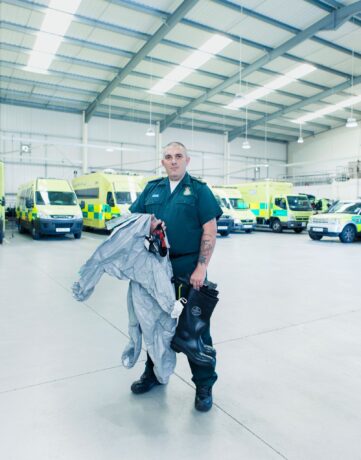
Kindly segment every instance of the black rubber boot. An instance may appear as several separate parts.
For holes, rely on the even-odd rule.
[[[210,410],[212,407],[213,402],[212,395],[212,387],[206,386],[197,386],[196,389],[195,405],[195,409],[202,412],[206,412]]]
[[[201,336],[207,327],[214,309],[218,301],[217,295],[218,291],[201,288],[199,291],[191,288],[185,305],[179,320],[175,335],[171,343],[171,347],[174,351],[185,353],[190,360],[200,366],[208,366],[215,367],[215,359],[212,347],[204,345]]]
[[[135,394],[141,394],[149,392],[152,388],[158,385],[161,385],[159,381],[157,379],[152,369],[146,368],[144,372],[141,376],[139,380],[135,381],[131,386],[131,391]]]
[[[216,358],[216,349],[213,347],[209,345],[204,344],[202,338],[201,339],[203,346],[204,350],[204,354],[205,353],[210,356],[214,358]]]

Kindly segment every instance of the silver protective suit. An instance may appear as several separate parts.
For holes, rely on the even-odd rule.
[[[154,364],[154,371],[159,382],[165,384],[174,370],[176,362],[175,352],[169,347],[176,328],[176,319],[181,313],[181,303],[176,301],[174,287],[171,282],[172,274],[172,268],[168,256],[161,257],[150,252],[145,248],[144,239],[150,232],[151,214],[133,214],[126,218],[119,218],[113,224],[119,224],[108,238],[98,247],[90,258],[80,270],[80,280],[73,285],[73,295],[78,301],[83,301],[89,298],[102,275],[106,273],[117,278],[130,280],[127,298],[129,322],[128,328],[130,339],[122,354],[123,365],[128,368],[133,367],[140,355],[143,335],[146,348]]]

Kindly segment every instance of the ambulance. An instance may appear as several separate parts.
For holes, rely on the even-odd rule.
[[[327,198],[320,198],[315,200],[314,210],[317,212],[315,213],[325,213],[329,212],[330,207],[331,208],[333,201]]]
[[[327,198],[316,198],[316,196],[311,194],[303,193],[301,192],[302,195],[306,195],[308,198],[312,208],[314,212],[314,214],[328,212],[329,209],[332,205],[333,201]]]
[[[5,200],[4,179],[4,165],[0,160],[0,244],[4,243],[3,242],[5,231]]]
[[[73,234],[75,239],[81,239],[83,221],[82,217],[82,213],[77,201],[73,188],[67,180],[59,179],[38,178],[19,187],[16,199],[16,216],[19,233],[30,232],[34,240],[38,240],[43,235]]]
[[[123,175],[108,171],[106,172],[93,172],[73,179],[72,183],[83,213],[84,226],[96,229],[105,229],[105,222],[129,212],[129,207],[137,198],[141,192],[139,176]]]
[[[353,243],[357,237],[361,235],[361,200],[355,201],[339,201],[331,207],[327,213],[323,214],[318,214],[310,218],[307,229],[311,239],[316,241],[321,240],[324,236],[339,237],[340,241],[344,243]]]
[[[211,188],[224,214],[225,215],[229,215],[233,218],[234,222],[232,231],[243,231],[250,234],[256,225],[256,219],[254,214],[249,208],[248,204],[246,204],[240,192],[236,187],[228,186],[212,186]]]
[[[273,232],[279,233],[286,229],[293,229],[297,234],[306,229],[308,221],[313,212],[311,205],[306,195],[293,193],[293,183],[270,181],[262,181],[260,182],[250,182],[242,184],[238,184],[237,187],[245,201],[249,204],[251,210],[256,217],[257,227],[267,227],[271,228]]]

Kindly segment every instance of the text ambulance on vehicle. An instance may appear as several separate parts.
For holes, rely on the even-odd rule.
[[[233,218],[234,222],[232,231],[244,231],[249,234],[256,226],[256,219],[254,214],[244,200],[240,192],[236,187],[226,186],[212,186],[212,190],[225,215],[229,214]]]
[[[134,202],[141,192],[139,176],[121,175],[114,172],[94,172],[73,179],[72,183],[83,213],[84,226],[96,229],[105,229],[105,223],[113,218],[118,217],[124,214],[128,213],[130,205]]]
[[[38,239],[43,235],[73,234],[75,239],[81,239],[83,221],[81,210],[77,202],[76,196],[72,187],[68,181],[63,179],[56,179],[38,178],[19,187],[16,202],[16,215],[19,232],[29,231],[34,239]]]
[[[361,200],[356,201],[340,201],[335,204],[329,209],[328,213],[322,214],[318,214],[310,218],[307,229],[311,239],[316,240],[321,240],[323,236],[338,237],[344,243],[351,243],[355,240],[357,236],[361,236]]]
[[[297,234],[306,229],[307,223],[309,218],[312,214],[312,208],[306,195],[292,193],[293,187],[292,183],[269,181],[263,181],[261,182],[250,182],[242,184],[238,184],[237,187],[241,193],[243,198],[249,205],[251,210],[256,217],[257,227],[269,227],[275,232],[279,233],[284,229],[293,229]]]
[[[2,245],[5,232],[5,197],[4,176],[4,165],[1,161],[0,164],[0,245],[1,243]]]

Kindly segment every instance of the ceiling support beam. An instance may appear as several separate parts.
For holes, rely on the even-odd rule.
[[[80,23],[105,30],[114,32],[123,35],[136,38],[140,40],[147,41],[151,39],[151,35],[124,27],[97,20],[77,14],[74,19]],[[215,28],[186,19],[182,19],[180,22],[185,25],[213,34],[221,34],[234,41],[239,43],[239,37]],[[242,7],[243,12],[264,22],[272,24],[293,34],[297,34],[301,30]],[[122,0],[113,0],[113,2],[131,9],[139,10],[165,19],[171,15],[147,6],[141,6],[133,2]],[[30,10],[35,9],[42,11],[46,9],[44,5],[26,0],[2,0],[7,3],[17,5]],[[312,40],[348,55],[352,55],[353,51],[349,49],[317,37],[312,37]],[[242,37],[243,44],[259,50],[270,52],[273,49],[265,44],[259,43]],[[177,42],[164,39],[160,42],[168,46],[191,51],[196,49],[188,45],[181,44]],[[320,64],[313,63],[318,69],[326,71],[347,79],[349,75]],[[69,41],[76,42],[81,46],[99,46],[99,44],[74,39],[66,36],[65,40]],[[232,3],[228,2],[222,0],[222,5],[232,9],[240,13],[241,7]],[[217,59],[239,66],[239,62],[222,55],[217,55]],[[296,56],[287,53],[283,56],[291,60],[302,63],[307,61]],[[12,23],[7,23],[3,20],[1,25],[10,27]],[[361,53],[354,52],[354,57],[361,58]],[[26,28],[31,32],[31,28]],[[261,71],[267,71],[265,68]]]
[[[279,57],[283,55],[288,51],[306,40],[310,38],[318,32],[322,30],[333,28],[334,29],[340,26],[353,15],[361,11],[361,0],[335,11],[334,11],[290,39],[278,47],[263,56],[250,65],[243,71],[242,76],[244,78]],[[181,115],[192,110],[197,106],[235,83],[239,81],[239,71],[237,73],[212,89],[208,91],[171,115],[166,117],[161,123],[160,127],[161,133]]]
[[[228,0],[211,0],[215,3],[217,3],[234,11],[248,16],[273,26],[280,29],[296,35],[301,32],[301,30],[291,25],[270,17],[257,12],[257,11],[249,9],[234,3]],[[315,36],[310,38],[313,41],[322,45],[336,50],[340,52],[352,55],[352,49],[346,48],[342,46],[332,42],[324,39],[320,37]],[[354,21],[353,16],[350,16],[348,20]],[[355,53],[355,57],[361,57],[359,53]],[[333,8],[327,12],[334,12]]]
[[[345,82],[311,97],[302,102],[297,103],[278,111],[263,117],[257,120],[248,123],[248,130],[249,130],[257,126],[262,125],[267,121],[282,117],[288,113],[301,109],[307,105],[312,104],[346,89],[352,85],[351,79]],[[245,132],[245,127],[242,126],[230,132],[229,137],[230,142]],[[361,83],[361,75],[353,79],[353,84],[356,85]]]
[[[183,2],[150,39],[143,46],[127,64],[125,67],[120,70],[116,76],[104,89],[89,106],[86,111],[85,117],[85,121],[88,122],[99,104],[103,102],[113,91],[133,70],[162,40],[166,34],[176,26],[180,21],[194,6],[199,0],[184,0]]]
[[[306,2],[311,4],[325,11],[330,12],[331,12],[343,6],[341,2],[333,0],[329,0],[326,2],[319,0],[305,0]],[[361,26],[361,21],[358,15],[351,18],[350,19],[354,25],[355,24],[359,26]]]

